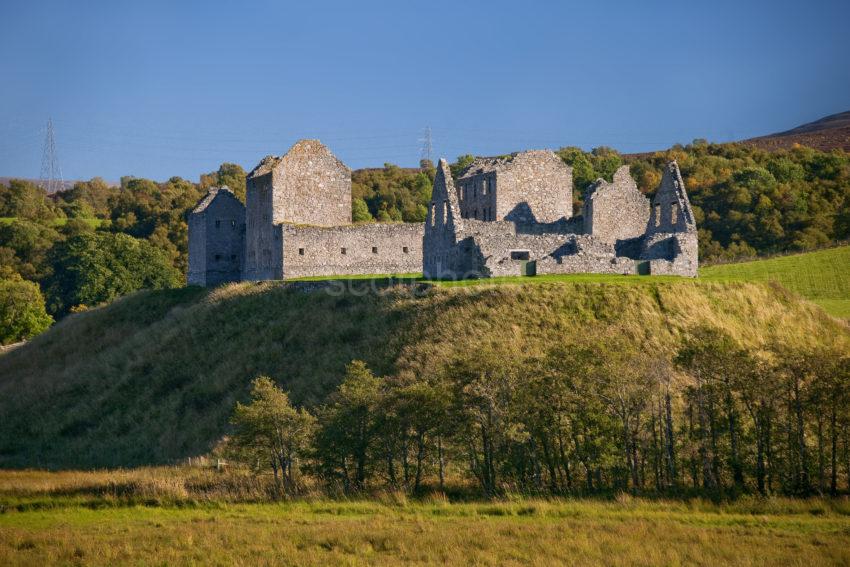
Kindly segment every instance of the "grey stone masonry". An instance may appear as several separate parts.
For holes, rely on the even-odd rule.
[[[417,273],[422,270],[423,224],[404,224],[382,223],[351,225],[351,171],[318,141],[301,140],[282,157],[265,157],[247,177],[247,206],[243,206],[228,189],[213,189],[198,205],[190,216],[190,284],[213,285],[229,281],[283,279],[319,276]]]
[[[475,183],[495,173],[495,181],[487,182],[485,196],[500,202],[503,186],[500,174],[511,162],[505,157],[475,161],[459,178],[456,189],[445,160],[440,160],[435,179],[423,239],[423,272],[428,278],[456,279],[555,273],[655,274],[696,275],[696,232],[690,207],[676,163],[668,165],[654,202],[662,209],[676,206],[681,212],[678,217],[660,216],[657,224],[651,217],[649,200],[639,192],[626,167],[619,168],[611,184],[600,180],[589,189],[582,217],[573,219],[569,213],[556,217],[551,208],[547,214],[493,215],[462,214],[472,206],[481,206],[482,195],[474,189]],[[539,189],[544,184],[518,184],[518,193],[509,193],[511,203],[536,203],[540,197],[524,199],[519,192],[522,188]],[[551,199],[556,200],[561,195],[572,195],[571,175],[566,191],[557,182],[549,185]],[[537,163],[541,169],[558,169],[542,159]],[[471,183],[473,188],[463,187],[462,183]],[[524,154],[516,154],[512,159],[517,160]]]
[[[316,140],[300,140],[284,155],[279,157],[267,156],[246,177],[246,259],[243,277],[248,280],[282,279],[283,269],[282,243],[278,226],[282,223],[322,226],[335,226],[351,224],[351,182],[350,169],[333,155],[329,149]]]
[[[556,273],[657,274],[696,276],[698,264],[697,232],[692,211],[677,163],[669,162],[651,204],[638,190],[626,166],[617,170],[611,184],[600,179],[587,190],[582,216],[572,217],[572,171],[554,152],[541,150],[522,152],[499,158],[478,158],[454,181],[445,158],[438,162],[425,224],[351,224],[351,171],[317,140],[301,140],[282,157],[266,156],[247,177],[245,206],[226,188],[212,188],[189,215],[189,284],[212,286],[229,281],[283,279],[317,276],[423,273],[427,278],[452,279]]]
[[[240,280],[244,253],[245,207],[227,187],[211,188],[190,213],[188,221],[189,261],[187,280],[190,285],[211,286]]]
[[[477,158],[459,176],[456,187],[462,217],[488,221],[508,220],[514,222],[539,223],[551,223],[572,217],[572,170],[553,152],[546,150],[531,150],[494,158]]]
[[[332,227],[309,227],[290,225],[283,225],[283,272],[286,278],[317,276],[377,274],[398,274],[421,273],[422,267],[423,224],[418,223],[372,223],[366,224]]]
[[[652,209],[643,241],[640,260],[649,261],[650,273],[679,275],[696,277],[698,267],[698,244],[697,229],[692,210],[677,162],[673,161],[666,166],[659,186],[652,201]]]
[[[613,183],[609,183],[602,179],[597,180],[585,193],[583,211],[584,232],[606,242],[615,243],[640,237],[646,232],[650,214],[649,200],[638,190],[637,185],[630,175],[628,166],[619,167],[613,177]]]
[[[465,259],[462,251],[458,246],[458,235],[463,235],[465,220],[461,218],[458,196],[446,159],[439,159],[432,190],[432,197],[426,217],[423,239],[423,254],[422,263],[424,276],[428,278],[437,278],[450,277],[465,271],[462,264]]]

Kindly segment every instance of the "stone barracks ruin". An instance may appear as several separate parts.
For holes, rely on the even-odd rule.
[[[697,233],[691,206],[676,162],[668,163],[652,201],[639,192],[625,165],[617,170],[611,183],[598,179],[585,193],[581,215],[573,216],[573,171],[554,152],[543,150],[526,151],[499,158],[477,158],[454,180],[444,158],[439,161],[425,223],[351,223],[351,171],[317,140],[300,140],[283,157],[266,156],[247,176],[245,206],[225,187],[211,189],[189,215],[189,285],[211,286],[226,282],[283,279],[316,276],[422,273],[426,278],[457,279],[515,275],[586,273],[625,274],[660,274],[696,277],[698,264]]]

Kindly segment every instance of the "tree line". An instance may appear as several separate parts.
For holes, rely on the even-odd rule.
[[[731,496],[746,493],[799,495],[848,493],[850,482],[850,355],[826,348],[812,349],[776,344],[757,350],[741,348],[730,336],[709,327],[696,328],[671,355],[656,357],[622,340],[616,330],[521,361],[506,360],[500,353],[481,349],[426,377],[402,371],[392,376],[376,377],[361,360],[350,363],[339,386],[320,407],[295,409],[287,396],[269,377],[255,379],[249,404],[238,404],[232,420],[233,431],[221,449],[231,458],[261,472],[272,472],[281,494],[297,494],[307,479],[320,482],[330,493],[356,493],[377,488],[409,491],[469,489],[487,498],[513,492],[540,495],[585,495],[623,491],[645,494]]]

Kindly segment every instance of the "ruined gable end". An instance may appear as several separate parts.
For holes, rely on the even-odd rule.
[[[423,236],[423,272],[427,278],[446,278],[455,277],[456,244],[461,237],[464,229],[464,222],[461,217],[458,196],[446,159],[440,159],[432,188],[432,197],[428,207]]]
[[[272,167],[272,183],[274,195],[272,201],[274,222],[320,226],[335,226],[351,224],[351,170],[326,147],[317,140],[300,140]]]
[[[598,238],[603,241],[612,243],[641,237],[645,233],[650,211],[649,200],[639,191],[635,182],[629,172],[629,166],[621,166],[615,173],[611,184],[600,178],[585,193],[583,211],[584,233]]]
[[[688,276],[693,277],[697,276],[698,260],[698,235],[693,213],[677,162],[671,161],[665,168],[661,182],[653,199],[651,212],[642,246],[641,259],[649,261],[650,273]]]
[[[652,201],[652,208],[649,223],[647,227],[647,233],[662,232],[678,232],[696,230],[693,213],[679,168],[676,161],[670,161],[664,169],[661,182]]]

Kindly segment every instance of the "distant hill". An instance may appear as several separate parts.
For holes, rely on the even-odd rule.
[[[798,293],[817,304],[830,314],[850,320],[850,278],[847,271],[850,266],[850,245],[837,248],[752,261],[704,267],[700,271],[700,277],[707,279],[729,281],[775,281],[787,288]]]
[[[770,151],[790,148],[797,144],[814,148],[823,151],[838,149],[850,152],[850,111],[831,115],[786,131],[759,137],[743,140],[742,143]]]

